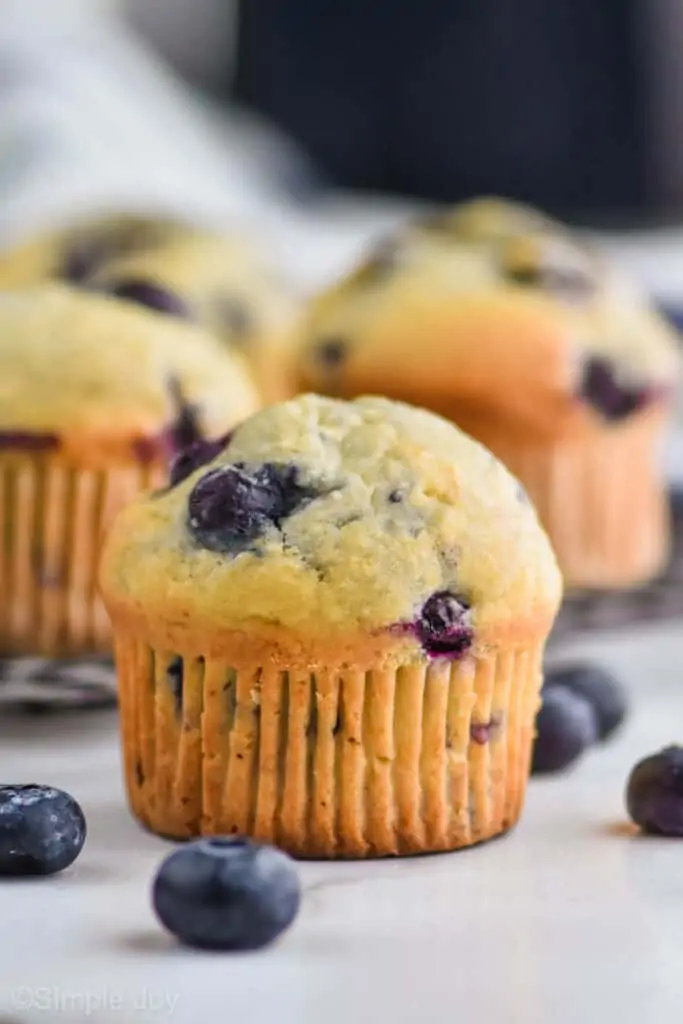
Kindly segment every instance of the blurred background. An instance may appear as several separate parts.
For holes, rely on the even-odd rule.
[[[683,6],[676,0],[554,0],[519,0],[513,5],[477,5],[468,0],[325,0],[21,0],[5,0],[0,28],[0,236],[8,242],[45,224],[102,206],[153,207],[212,221],[239,221],[265,233],[306,287],[313,287],[344,267],[366,240],[416,206],[494,193],[535,203],[591,231],[666,300],[678,300],[683,199]]]

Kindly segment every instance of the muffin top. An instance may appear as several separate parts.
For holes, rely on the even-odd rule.
[[[150,460],[206,436],[220,435],[259,406],[247,368],[208,333],[182,321],[175,321],[112,299],[74,291],[67,286],[49,284],[14,292],[0,292],[0,444],[6,447],[39,447],[41,437],[48,447],[59,447],[63,452],[90,458],[116,455]]]
[[[13,289],[52,280],[78,284],[92,276],[103,262],[119,256],[153,248],[188,230],[185,226],[170,219],[120,214],[96,218],[55,229],[0,252],[0,288]]]
[[[247,359],[266,398],[278,397],[278,375],[283,376],[291,356],[291,344],[297,321],[298,305],[292,292],[245,239],[187,230],[168,237],[158,245],[126,252],[103,262],[88,281],[88,286],[122,299],[203,324]],[[280,389],[292,390],[282,381]]]
[[[631,283],[623,279],[568,229],[533,209],[499,200],[477,200],[408,226],[381,242],[350,276],[315,299],[309,311],[298,356],[301,386],[343,396],[374,390],[453,414],[453,400],[488,407],[513,423],[559,432],[585,420],[619,420],[670,392],[678,371],[677,336]]]
[[[341,651],[381,650],[406,655],[455,657],[501,643],[524,644],[546,637],[561,596],[561,581],[552,549],[520,485],[488,450],[436,415],[381,398],[366,397],[350,402],[306,395],[264,410],[238,426],[223,447],[200,446],[177,462],[170,487],[129,506],[116,520],[104,553],[101,582],[109,612],[150,634],[167,649],[214,651],[238,633],[247,636],[252,664],[257,636],[268,637],[294,656],[342,658]]]

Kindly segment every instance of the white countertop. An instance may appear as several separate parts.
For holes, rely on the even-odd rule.
[[[571,654],[597,656],[626,682],[634,705],[624,733],[605,747],[594,750],[570,775],[531,780],[525,816],[516,830],[503,839],[466,852],[395,861],[301,864],[305,892],[300,917],[275,946],[254,955],[202,954],[180,948],[156,926],[149,903],[150,878],[171,845],[142,832],[127,814],[121,789],[114,714],[89,712],[52,718],[1,718],[0,744],[3,781],[48,782],[68,789],[84,804],[90,835],[79,861],[54,879],[3,884],[0,938],[0,1018],[2,1022],[78,1021],[267,1022],[282,1024],[371,1024],[503,1022],[507,1024],[603,1024],[610,1013],[623,1024],[677,1020],[683,1001],[683,929],[681,913],[683,842],[638,838],[625,823],[622,791],[634,761],[676,738],[683,716],[683,635],[670,626],[572,643]]]

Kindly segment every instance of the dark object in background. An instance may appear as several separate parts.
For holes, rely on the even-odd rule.
[[[683,837],[683,746],[672,745],[642,760],[633,768],[627,784],[626,801],[628,812],[633,821],[646,832],[666,836]]]
[[[241,0],[235,96],[291,134],[336,185],[453,201],[484,193],[496,193],[538,204],[559,215],[639,209],[645,200],[643,108],[639,14],[643,11],[637,0],[518,0],[507,5],[435,0],[261,0],[251,3]]]
[[[537,736],[534,744],[532,760],[532,774],[542,774],[559,772],[570,766],[597,740],[598,730],[595,712],[589,701],[565,687],[558,685],[544,688],[542,696],[543,703],[536,719]]]
[[[548,668],[545,672],[544,685],[544,696],[553,686],[562,686],[583,698],[590,704],[596,717],[599,739],[604,740],[611,736],[623,722],[626,716],[628,705],[624,688],[611,674],[598,665],[587,662],[575,662]]]

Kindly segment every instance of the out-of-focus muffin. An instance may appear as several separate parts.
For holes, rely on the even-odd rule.
[[[96,590],[96,566],[103,532],[118,508],[142,489],[164,482],[169,461],[181,450],[208,437],[219,437],[258,407],[259,400],[247,370],[214,337],[193,325],[164,318],[130,305],[50,284],[0,294],[0,654],[69,654],[106,650],[110,643],[109,625]]]
[[[497,200],[471,202],[401,230],[378,246],[350,276],[315,299],[309,311],[298,356],[299,387],[347,397],[372,391],[423,405],[443,414],[490,447],[524,483],[552,539],[567,582],[576,587],[630,586],[646,580],[661,570],[669,551],[668,513],[658,451],[678,380],[679,362],[676,335],[631,283],[627,282],[569,230],[534,210]]]
[[[292,343],[298,323],[299,305],[292,290],[263,257],[256,246],[236,234],[218,234],[168,219],[125,215],[103,218],[55,231],[0,254],[0,288],[15,289],[47,280],[57,280],[108,293],[122,300],[142,305],[163,313],[195,321],[210,330],[248,361],[264,400],[268,402],[290,397],[293,392]]]

